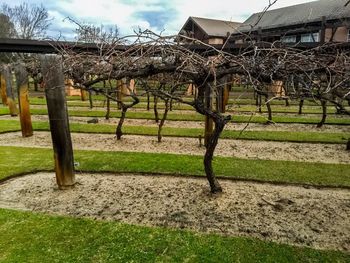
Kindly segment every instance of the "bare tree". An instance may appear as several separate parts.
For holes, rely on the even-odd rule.
[[[19,5],[12,7],[6,4],[2,4],[1,12],[7,16],[10,20],[14,27],[15,33],[13,37],[24,39],[36,39],[40,38],[45,37],[47,29],[49,28],[51,19],[49,17],[48,12],[43,5],[38,6],[34,5],[30,5],[24,2]]]
[[[75,30],[77,35],[76,38],[79,42],[93,43],[100,39],[104,39],[104,40],[108,39],[109,42],[113,42],[111,41],[114,40],[118,39],[119,35],[119,30],[117,26],[115,24],[113,27],[105,28],[104,25],[96,26],[92,24],[84,24],[82,25],[81,25]]]
[[[14,36],[15,34],[14,24],[10,21],[10,19],[7,15],[0,13],[0,38],[10,38]]]
[[[0,38],[10,38],[14,36],[15,35],[15,31],[13,23],[11,22],[9,17],[7,15],[3,14],[0,11]],[[11,55],[7,53],[4,53],[0,54],[0,62],[7,63],[9,63],[11,60]]]

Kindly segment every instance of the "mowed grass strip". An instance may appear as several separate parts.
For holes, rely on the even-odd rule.
[[[348,262],[349,255],[341,252],[331,251],[323,251],[261,241],[253,238],[229,237],[156,227],[149,227],[135,226],[117,222],[106,222],[87,219],[58,216],[52,216],[41,214],[0,209],[0,261],[5,262],[120,262]]]
[[[308,132],[278,131],[238,131],[226,130],[221,134],[221,139],[235,139],[248,140],[271,141],[289,142],[310,143],[345,144],[350,137],[350,133]],[[70,128],[71,132],[84,133],[92,133],[115,134],[116,125],[100,124],[88,124],[74,123],[70,122]],[[204,130],[200,128],[174,128],[165,126],[162,130],[162,136],[199,138],[200,134],[203,138]],[[127,135],[137,135],[156,136],[158,131],[158,127],[140,126],[129,126],[123,125],[123,133]],[[20,131],[20,123],[16,120],[0,120],[0,133]],[[49,131],[49,122],[33,122],[33,129],[39,131]]]
[[[312,124],[316,124],[320,122],[320,118],[315,117],[303,116],[274,116],[272,120],[276,123],[293,123]],[[194,112],[194,113],[185,114],[173,113],[168,114],[167,120],[178,121],[204,121],[204,116]],[[233,115],[232,122],[241,123],[266,123],[267,119],[265,116],[255,115],[252,117],[249,115]],[[82,111],[76,110],[69,110],[69,115],[79,117],[105,117],[106,113],[105,111],[87,110]],[[132,119],[154,119],[154,113],[151,111],[147,112],[132,112],[128,111],[126,115],[127,118]],[[326,120],[325,124],[344,125],[350,125],[350,118],[336,118],[329,115]],[[47,109],[31,109],[31,114],[36,115],[47,115]],[[0,107],[0,115],[9,115],[9,111],[8,108]],[[114,111],[110,113],[110,118],[119,118],[122,113]],[[160,111],[160,116],[162,114]]]
[[[350,187],[350,165],[340,164],[332,164],[310,163],[285,161],[251,160],[228,157],[216,157],[214,160],[214,170],[217,176],[226,178],[278,183],[287,183],[318,186]],[[116,172],[156,174],[166,174],[182,176],[205,176],[203,168],[203,157],[199,156],[168,154],[120,152],[105,152],[74,150],[75,157],[75,161],[79,163],[78,169],[82,171],[101,172]],[[0,180],[14,175],[41,170],[53,170],[53,153],[51,149],[45,149],[20,147],[0,146]]]
[[[229,104],[248,105],[255,105],[256,101],[253,97],[252,93],[243,93],[245,94],[232,92],[230,94]],[[270,101],[271,106],[272,105],[286,105],[285,100],[280,100],[277,99]],[[305,107],[306,105],[311,106],[320,105],[319,101],[305,100],[304,103]],[[104,101],[106,100],[105,96],[101,95],[92,95],[93,101]],[[81,101],[81,97],[79,96],[68,96],[66,97],[67,101]],[[299,100],[289,100],[289,104],[291,105],[295,105],[295,106],[299,105]],[[140,102],[147,102],[147,100],[146,96],[139,96]],[[185,101],[190,101],[194,99],[189,97],[190,98],[184,98]],[[132,100],[131,99],[127,97],[123,98],[128,101]],[[153,101],[153,97],[151,95],[150,101],[152,102]]]
[[[228,112],[239,112],[243,113],[258,112],[257,106],[236,104],[236,105],[232,104],[234,107],[228,107]],[[278,104],[272,107],[272,113],[284,113],[297,114],[300,109],[296,106],[282,107]],[[322,114],[322,108],[317,105],[312,106],[303,106],[303,114]],[[89,108],[89,101],[82,101],[72,100],[68,102],[68,107],[82,107]],[[190,110],[195,111],[194,108],[188,105],[173,103],[173,110]],[[31,98],[29,102],[33,105],[46,105],[46,100],[43,98]],[[106,107],[105,101],[98,100],[93,103],[95,111],[97,107]],[[148,105],[144,102],[141,102],[132,108],[139,109],[146,109]],[[336,113],[336,109],[333,107],[329,107],[327,110],[328,114],[332,114]],[[162,111],[165,107],[164,103],[159,102],[157,108]],[[262,109],[263,114],[268,112],[266,108],[263,104]],[[111,109],[117,109],[117,105],[114,103],[111,104]],[[152,111],[154,105],[152,101],[150,104],[150,108]]]

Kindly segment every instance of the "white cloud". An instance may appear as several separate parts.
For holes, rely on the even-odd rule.
[[[49,11],[50,15],[55,18],[50,34],[54,34],[60,27],[62,32],[66,34],[74,29],[74,25],[62,21],[65,17],[69,16],[80,22],[86,22],[109,25],[116,24],[119,28],[122,35],[130,34],[133,30],[139,26],[144,29],[147,28],[157,32],[161,27],[150,28],[151,23],[150,19],[157,19],[157,17],[152,18],[148,16],[142,15],[148,12],[152,14],[162,14],[162,18],[168,20],[161,29],[165,29],[165,34],[175,34],[178,32],[189,16],[195,16],[227,20],[242,22],[251,14],[262,11],[269,1],[267,0],[246,0],[242,1],[228,0],[219,0],[215,1],[209,0],[174,0],[170,1],[164,0],[145,0],[143,1],[133,0],[63,0],[59,1],[53,0],[49,0],[43,3]],[[309,2],[312,0],[279,0],[272,8],[277,8],[302,3]],[[29,0],[28,3],[40,4],[42,0]],[[12,5],[14,0],[2,0],[2,2]]]
[[[268,5],[269,1],[267,0],[246,0],[242,1],[224,0],[217,1],[207,0],[190,0],[192,1],[184,0],[177,0],[176,3],[180,12],[178,21],[174,21],[174,22],[167,25],[169,30],[177,32],[185,22],[189,16],[195,16],[202,17],[225,20],[231,21],[242,22],[252,14],[257,12],[261,12]],[[311,2],[311,0],[278,0],[276,4],[271,7],[273,9],[307,2]]]

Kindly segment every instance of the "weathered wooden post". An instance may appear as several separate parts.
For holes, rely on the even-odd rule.
[[[81,93],[81,101],[86,101],[87,99],[88,94],[86,90],[82,89],[80,89]]]
[[[28,74],[23,64],[20,64],[15,67],[15,71],[17,87],[19,106],[20,119],[22,134],[23,137],[29,137],[33,135],[33,131],[31,119],[30,108],[29,100],[28,79]]]
[[[2,103],[5,106],[7,106],[7,102],[6,85],[5,78],[3,74],[2,69],[0,71],[0,88]]]
[[[229,79],[228,77],[225,77],[217,81],[217,91],[216,106],[216,110],[221,113],[225,113],[226,111],[226,107],[228,103],[229,91],[229,86],[227,82]]]
[[[11,69],[8,65],[4,67],[3,73],[6,85],[7,103],[8,106],[10,111],[10,115],[13,116],[17,116],[18,114],[18,110],[16,104],[15,95],[13,91],[12,82],[12,76]]]
[[[46,97],[49,117],[51,134],[53,146],[54,154],[56,178],[57,183],[60,189],[64,189],[72,187],[75,183],[74,162],[72,144],[69,123],[67,105],[65,97],[65,86],[61,60],[59,56],[55,55],[42,55],[40,58]]]
[[[224,109],[223,113],[226,112],[226,108],[229,103],[229,98],[231,87],[233,83],[233,76],[231,75],[226,77],[226,81],[224,89],[223,99]]]

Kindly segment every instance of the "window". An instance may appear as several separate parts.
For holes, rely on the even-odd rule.
[[[284,43],[296,43],[296,35],[291,35],[289,36],[282,36],[281,38],[281,42]]]
[[[316,33],[312,33],[304,34],[301,35],[301,42],[305,43],[310,42],[319,42],[319,34],[317,31]]]

